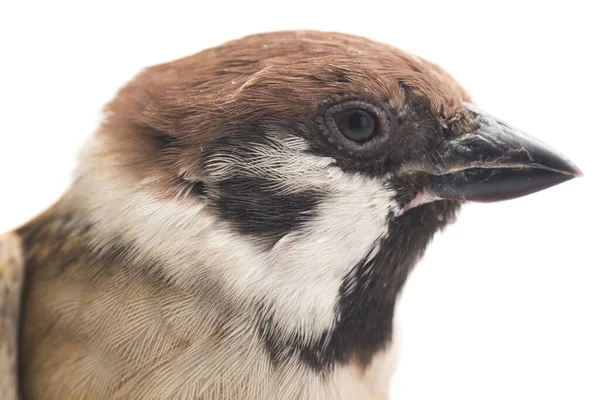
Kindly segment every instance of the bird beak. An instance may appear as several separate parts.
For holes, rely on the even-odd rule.
[[[473,104],[465,103],[467,108],[474,113],[479,127],[476,131],[445,142],[435,151],[430,166],[429,192],[434,198],[490,202],[511,199],[530,194],[564,182],[576,177],[582,176],[582,172],[572,162],[549,146],[495,118],[479,110]]]

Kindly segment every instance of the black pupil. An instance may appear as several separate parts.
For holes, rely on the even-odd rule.
[[[376,133],[376,122],[374,117],[366,111],[358,109],[341,111],[336,117],[336,121],[341,132],[350,139],[359,142],[368,140]]]
[[[356,133],[362,133],[371,128],[372,122],[371,117],[366,113],[362,111],[356,111],[351,114],[348,119],[348,125],[349,129]]]

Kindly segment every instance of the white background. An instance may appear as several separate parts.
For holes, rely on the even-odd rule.
[[[456,1],[412,2],[282,2],[267,5],[253,0],[241,5],[218,1],[181,3],[170,1],[157,6],[142,2],[17,3],[0,5],[0,232],[14,228],[50,205],[68,186],[77,150],[99,122],[101,106],[142,67],[168,61],[254,32],[305,28],[353,33],[387,42],[436,62],[453,74],[472,94],[481,107],[558,148],[582,169],[587,176],[531,196],[506,203],[466,206],[457,223],[438,236],[406,286],[398,313],[403,335],[400,363],[393,384],[392,399],[600,399],[600,274],[598,222],[600,78],[598,12],[592,2],[536,3],[483,2],[461,3]]]

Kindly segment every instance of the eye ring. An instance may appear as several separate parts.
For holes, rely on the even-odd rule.
[[[338,151],[343,151],[359,158],[366,158],[375,155],[382,146],[389,138],[397,122],[396,117],[389,108],[377,103],[354,98],[350,98],[334,103],[326,102],[323,109],[320,129],[329,143],[335,146]],[[348,131],[347,118],[351,117],[353,112],[359,114],[353,117],[362,119],[354,122],[360,123],[359,128],[356,132]],[[369,118],[373,121],[372,126]]]

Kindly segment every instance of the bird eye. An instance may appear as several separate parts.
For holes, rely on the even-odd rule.
[[[316,117],[317,126],[323,137],[328,142],[338,151],[343,152],[352,157],[366,159],[379,154],[395,130],[397,118],[393,110],[389,108],[388,104],[373,100],[367,100],[353,97],[349,97],[342,100],[334,99],[328,99],[322,103],[320,114]]]
[[[358,142],[363,142],[374,136],[377,132],[377,118],[365,110],[359,109],[348,109],[336,113],[333,117],[340,132],[349,139]]]

